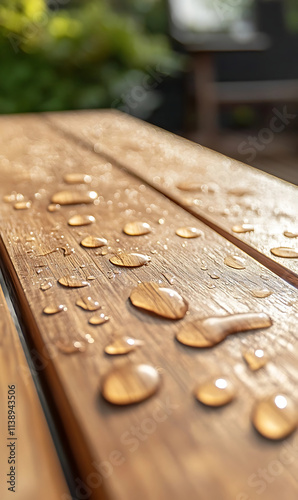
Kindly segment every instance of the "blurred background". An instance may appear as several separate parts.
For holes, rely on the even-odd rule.
[[[298,112],[298,0],[0,0],[0,113],[15,113],[110,108],[115,108],[159,126],[298,184],[297,149]]]

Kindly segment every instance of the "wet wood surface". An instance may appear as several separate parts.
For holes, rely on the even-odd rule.
[[[69,493],[43,412],[23,349],[5,300],[1,287],[0,288],[0,368],[1,373],[0,384],[0,425],[1,429],[0,466],[1,479],[0,484],[0,497],[4,500],[11,498],[19,500],[31,500],[37,498],[42,498],[49,500],[66,498]],[[13,425],[7,426],[15,420],[15,430]]]
[[[55,114],[50,118],[52,122],[78,140],[83,141],[98,153],[105,154],[185,208],[276,273],[297,286],[298,282],[298,260],[272,255],[271,248],[288,247],[298,252],[298,238],[285,237],[284,232],[298,233],[297,213],[298,209],[298,188],[290,184],[208,149],[180,138],[174,135],[117,112],[101,112]],[[234,232],[233,227],[244,223],[252,224],[254,231],[243,233]]]
[[[118,164],[125,160],[124,145],[117,161],[108,161],[105,154],[91,152],[85,145],[87,133],[86,123],[76,132],[82,143],[48,125],[42,116],[0,118],[1,142],[1,199],[13,192],[23,194],[31,203],[30,209],[16,210],[13,202],[1,202],[1,262],[15,290],[18,307],[27,326],[27,342],[41,355],[41,375],[51,393],[56,417],[64,427],[65,436],[80,471],[75,483],[78,496],[84,484],[91,499],[132,500],[173,498],[239,500],[283,498],[297,500],[297,457],[298,437],[296,432],[284,441],[272,442],[259,436],[252,426],[251,415],[257,400],[279,391],[288,395],[298,404],[297,290],[190,214],[139,179],[120,169]],[[196,349],[180,344],[174,336],[189,321],[215,316],[247,312],[267,313],[273,321],[272,327],[230,336],[214,348]],[[107,372],[115,367],[121,371],[126,363],[130,366],[135,363],[149,364],[159,372],[161,382],[158,392],[137,405],[118,407],[107,402],[100,393]],[[152,282],[176,291],[188,302],[188,313],[180,320],[157,317],[132,305],[128,297],[141,282]],[[236,388],[236,397],[227,407],[209,409],[195,399],[193,392],[197,385],[219,376],[227,377]],[[83,193],[87,189],[99,193],[94,204],[64,206],[53,212],[46,210],[53,195],[69,188]],[[110,356],[103,351],[115,334],[130,335],[144,343],[126,356]],[[149,264],[133,268],[115,266],[110,260],[119,250],[150,256]],[[75,302],[87,293],[103,307],[95,312],[103,314],[110,319],[97,326],[87,323],[95,311],[85,311]],[[252,373],[242,355],[251,348],[263,349],[269,361],[261,370]],[[146,221],[153,231],[140,236],[129,236],[122,231],[127,222]],[[92,177],[90,184],[73,186],[65,183],[62,176],[71,173],[82,173]],[[86,249],[79,243],[88,235],[107,239],[108,246]],[[92,215],[96,220],[89,226],[70,226],[67,221],[75,215]],[[64,287],[57,280],[70,275],[90,284],[80,288]],[[183,227],[195,227],[204,234],[187,240],[178,236],[176,230]],[[43,314],[43,308],[52,304],[64,305],[67,309],[52,315]],[[224,263],[226,256],[235,256],[242,261],[242,269],[230,267]],[[273,293],[263,298],[256,298],[252,292],[266,288]],[[145,160],[139,164],[142,176],[146,177]],[[153,149],[151,161],[160,161]],[[100,115],[110,123],[110,113]],[[169,167],[173,160],[168,147]]]

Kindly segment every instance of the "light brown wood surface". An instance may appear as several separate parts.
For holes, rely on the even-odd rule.
[[[13,191],[21,192],[33,202],[29,210],[15,210],[10,203],[1,203],[1,259],[14,285],[31,344],[42,353],[46,383],[54,398],[57,415],[64,425],[65,435],[92,498],[118,500],[160,500],[188,498],[192,500],[237,500],[286,498],[292,500],[297,499],[298,441],[297,432],[284,441],[272,443],[259,436],[249,420],[256,400],[277,391],[285,392],[298,404],[297,290],[171,201],[99,154],[94,154],[77,142],[46,124],[41,116],[1,117],[1,198]],[[273,319],[273,326],[267,329],[233,335],[212,349],[198,350],[181,345],[175,339],[176,332],[188,321],[203,317],[248,311],[265,312]],[[131,362],[149,363],[160,371],[162,383],[157,394],[137,405],[118,408],[104,401],[100,395],[100,386],[107,369]],[[181,294],[189,302],[189,313],[180,322],[158,318],[134,308],[128,298],[139,281],[165,283]],[[88,188],[99,192],[99,204],[61,207],[59,211],[51,213],[46,209],[55,191],[72,188],[63,182],[63,174],[81,171],[94,177]],[[227,376],[237,386],[236,400],[225,408],[209,409],[197,402],[193,395],[194,387],[213,376]],[[87,290],[61,287],[56,280],[67,274],[75,274],[83,279],[94,276],[87,291],[102,304],[111,321],[99,326],[87,324],[92,313],[81,310],[74,302]],[[114,332],[132,335],[145,343],[129,356],[116,358],[104,354],[103,350]],[[151,261],[148,265],[133,269],[115,267],[108,259],[119,249],[150,255]],[[269,357],[268,365],[257,372],[251,372],[243,359],[243,354],[249,347],[261,347]],[[97,249],[81,248],[80,241],[87,234],[107,238],[109,247],[107,255],[96,255]],[[136,238],[122,233],[123,224],[137,220],[148,222],[154,228],[151,233]],[[56,340],[85,342],[86,351],[67,355],[57,348]],[[78,213],[94,215],[96,223],[85,227],[71,227],[67,225],[68,218]],[[192,225],[203,231],[204,236],[190,241],[175,235],[176,228]],[[65,304],[68,310],[52,316],[42,314],[43,307],[54,301]],[[237,255],[245,260],[245,269],[237,270],[224,265],[226,255]],[[41,256],[63,242],[74,248],[75,252],[66,257],[61,250]],[[253,297],[252,290],[267,287],[274,293],[263,300]],[[39,287],[48,280],[54,285],[44,292]],[[86,129],[83,123],[77,135],[86,138]],[[85,334],[94,337],[94,343],[87,345]],[[101,117],[112,120],[108,112]]]
[[[40,403],[30,371],[20,340],[7,306],[1,287],[0,288],[0,396],[1,401],[0,410],[1,445],[0,450],[0,496],[2,500],[13,498],[20,500],[30,500],[40,498],[47,500],[67,499],[69,492],[62,471]],[[8,415],[14,416],[9,410],[8,405],[12,406],[15,401],[15,417],[16,427],[14,435],[10,435],[8,428]],[[9,467],[14,467],[16,483],[14,487],[13,483],[9,484],[7,482],[11,477],[6,476],[11,472]],[[11,385],[16,387],[10,391],[10,400],[8,400],[9,392]],[[15,491],[7,490],[13,486]],[[12,397],[15,390],[15,399]],[[12,444],[11,451],[8,445]]]
[[[290,239],[283,235],[284,231],[291,231],[298,234],[298,188],[276,178],[215,152],[118,112],[107,111],[100,113],[95,112],[55,114],[50,117],[52,122],[78,140],[83,141],[100,154],[105,154],[144,180],[208,224],[238,246],[281,276],[297,286],[298,282],[298,259],[287,259],[275,256],[269,251],[276,247],[289,247],[298,250],[298,238]],[[237,234],[232,231],[233,226],[244,222],[252,223],[254,227],[253,233]],[[195,191],[182,191],[176,187],[181,183],[197,184],[203,186]],[[232,192],[242,192],[242,197]]]

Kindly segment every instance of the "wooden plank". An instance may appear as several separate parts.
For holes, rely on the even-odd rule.
[[[249,419],[256,399],[281,389],[297,401],[297,291],[182,209],[110,162],[52,131],[37,117],[1,117],[1,197],[17,190],[33,201],[29,210],[15,210],[11,204],[1,203],[1,258],[13,281],[31,341],[46,361],[44,374],[65,429],[65,433],[81,471],[81,476],[93,499],[106,498],[115,500],[180,499],[185,496],[191,499],[253,500],[262,488],[262,498],[266,500],[281,496],[291,500],[297,499],[297,461],[295,453],[297,433],[283,442],[268,442],[255,432]],[[215,348],[203,351],[184,347],[174,340],[175,334],[185,322],[200,317],[248,311],[266,312],[273,318],[273,325],[270,329],[232,336]],[[162,384],[157,394],[139,405],[117,408],[100,398],[100,385],[106,371],[125,362],[144,362],[160,369]],[[134,308],[128,298],[132,289],[141,281],[165,282],[169,278],[172,286],[189,302],[189,314],[181,321],[176,322],[151,316]],[[91,188],[100,192],[99,204],[63,207],[52,214],[46,210],[50,198],[57,190],[69,188],[61,178],[68,172],[82,172],[93,177]],[[206,408],[196,402],[192,394],[194,385],[214,375],[231,377],[238,391],[237,399],[228,407],[216,410]],[[65,289],[56,281],[69,272],[84,278],[93,275],[88,292],[104,306],[103,311],[110,316],[110,321],[96,328],[87,323],[91,314],[74,305],[85,289]],[[103,355],[103,349],[114,332],[130,334],[144,341],[144,345],[130,355],[128,360]],[[134,269],[116,268],[108,260],[118,248],[127,251],[133,250],[152,256],[149,265]],[[257,346],[265,350],[270,360],[265,368],[255,373],[250,372],[243,360],[243,350]],[[108,238],[108,255],[97,255],[95,249],[83,249],[79,243],[86,232]],[[121,233],[124,223],[138,218],[152,225],[153,232],[137,238]],[[76,213],[95,215],[96,221],[90,228],[68,227],[67,220]],[[78,340],[86,344],[86,351],[71,355],[63,354],[56,346],[59,338],[69,343]],[[195,226],[204,232],[204,237],[184,241],[174,233],[179,226]],[[226,254],[236,254],[246,259],[246,268],[242,270],[231,269],[222,263]],[[68,310],[52,316],[42,315],[42,309],[53,300],[66,305]],[[266,286],[274,293],[264,300],[253,297],[251,291]],[[62,251],[39,255],[59,246],[62,242],[76,251],[66,257]],[[43,292],[39,287],[49,280],[54,285]],[[87,345],[85,334],[94,337],[94,343]],[[217,274],[220,279],[212,279],[209,275]]]
[[[0,409],[1,443],[0,454],[0,497],[4,500],[11,498],[22,500],[29,500],[37,498],[44,498],[45,500],[64,499],[68,498],[69,493],[44,415],[42,410],[29,367],[22,348],[19,337],[7,307],[3,292],[0,286],[0,364],[1,368],[0,391],[1,402]],[[15,425],[7,426],[14,421]]]
[[[297,259],[287,259],[274,256],[270,250],[277,247],[289,247],[298,250],[298,239],[290,239],[284,236],[284,231],[297,232],[298,188],[285,182],[201,146],[195,144],[117,112],[100,112],[55,114],[50,118],[54,124],[89,145],[100,154],[112,158],[128,170],[144,180],[224,236],[247,253],[296,286],[298,282],[298,268]],[[253,225],[255,231],[238,235],[232,231],[233,226],[247,222]],[[182,182],[203,187],[195,192],[182,191],[176,187]],[[264,141],[270,138],[274,139],[274,132],[269,130],[264,135]],[[277,119],[272,124],[285,128],[281,121]],[[259,138],[258,147],[265,148],[265,143]]]

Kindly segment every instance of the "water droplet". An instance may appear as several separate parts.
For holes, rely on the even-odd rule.
[[[65,191],[60,191],[56,193],[52,196],[51,201],[54,204],[66,205],[81,204],[85,204],[92,203],[99,195],[94,191],[87,191],[85,192],[72,190],[63,190]]]
[[[130,299],[133,305],[139,308],[156,314],[163,317],[171,319],[180,319],[184,317],[188,309],[188,304],[181,295],[180,295],[173,289],[160,286],[156,283],[152,282],[145,282],[139,284],[137,287],[133,289],[130,295]]]
[[[284,233],[284,237],[285,236],[288,238],[296,238],[298,237],[298,233],[294,233],[289,231],[284,231],[283,235]]]
[[[229,403],[235,398],[236,392],[234,387],[231,382],[224,378],[215,378],[198,386],[195,391],[195,395],[196,399],[205,405],[215,407],[219,407],[225,405]]]
[[[268,360],[268,359],[265,355],[263,350],[261,349],[255,349],[247,351],[243,355],[243,357],[252,371],[256,371],[258,370],[267,364]]]
[[[201,270],[205,271],[208,270],[208,267],[206,262],[202,261],[201,264]]]
[[[71,248],[68,244],[65,246],[58,247],[64,252],[64,256],[68,256],[75,253],[75,250],[72,246]]]
[[[250,224],[244,223],[243,224],[239,224],[235,225],[232,227],[232,231],[236,233],[243,233],[250,232],[254,231],[254,226]]]
[[[81,287],[90,286],[90,284],[86,281],[79,277],[72,275],[66,275],[62,277],[57,281],[60,283],[60,284],[66,287],[77,288]]]
[[[7,203],[18,202],[16,201],[21,201],[24,199],[24,195],[20,193],[14,192],[10,193],[12,194],[4,195],[3,197],[3,201]]]
[[[151,228],[149,224],[145,222],[137,221],[135,222],[131,222],[124,225],[123,232],[126,234],[132,236],[136,236],[143,235],[147,234],[151,232]]]
[[[98,248],[104,246],[108,244],[107,240],[104,238],[92,236],[88,235],[90,236],[85,237],[80,243],[83,247],[90,248]]]
[[[237,269],[245,269],[244,261],[245,260],[237,256],[229,255],[225,257],[224,262],[226,265],[232,268]]]
[[[63,304],[55,305],[57,304],[53,304],[46,306],[43,310],[44,313],[48,315],[56,314],[60,312],[68,310],[66,309],[68,308],[64,305]]]
[[[113,255],[109,260],[110,262],[115,265],[125,267],[139,267],[143,265],[145,265],[149,263],[151,259],[149,256],[141,254],[135,253],[119,253],[121,254]]]
[[[103,397],[112,404],[123,405],[133,404],[144,400],[150,397],[156,392],[160,384],[160,375],[154,367],[146,364],[126,364],[111,369],[103,378],[101,386],[101,392]]]
[[[189,181],[185,181],[187,182],[182,182],[176,185],[176,186],[179,190],[186,191],[200,191],[202,187],[202,184],[197,182]]]
[[[55,212],[59,210],[60,210],[61,206],[60,204],[54,204],[52,203],[48,205],[47,210],[50,212]]]
[[[100,325],[109,321],[110,318],[106,315],[103,313],[95,315],[93,315],[89,320],[89,324],[96,325]]]
[[[68,225],[73,226],[84,226],[89,225],[95,222],[95,217],[91,215],[82,215],[78,214],[73,216],[68,220]]]
[[[298,252],[295,250],[291,248],[285,247],[276,247],[278,248],[274,248],[270,249],[270,252],[274,255],[279,257],[288,258],[297,258],[298,256]]]
[[[165,223],[165,219],[163,218],[161,218],[158,220],[158,224],[163,225]]]
[[[257,298],[265,298],[271,295],[273,292],[268,289],[256,289],[251,291],[252,295]]]
[[[200,230],[194,227],[181,227],[176,230],[176,235],[177,235],[183,238],[196,238],[202,236],[203,236],[203,232]]]
[[[86,348],[85,344],[79,341],[69,342],[58,340],[55,343],[56,347],[64,354],[72,354],[81,352],[85,352]]]
[[[14,209],[19,210],[25,210],[30,208],[32,204],[31,201],[19,201],[21,202],[16,202],[14,205]]]
[[[239,187],[237,188],[233,188],[228,191],[229,194],[236,196],[241,197],[245,195],[252,194],[252,192],[245,187]]]
[[[89,334],[85,334],[85,336],[84,336],[86,341],[90,344],[94,343],[94,338]]]
[[[63,177],[64,182],[68,184],[87,184],[91,182],[92,181],[92,177],[89,175],[88,175],[81,173],[68,173],[70,174],[65,174]]]
[[[51,288],[54,285],[50,282],[44,282],[46,283],[42,283],[40,286],[40,289],[43,291],[45,291]]]
[[[259,433],[268,439],[275,440],[283,439],[289,435],[296,429],[298,420],[295,405],[288,397],[282,394],[275,394],[258,402],[253,410],[252,419],[253,424]]]
[[[101,255],[104,256],[108,254],[108,249],[104,249],[101,251]]]
[[[183,344],[188,346],[202,348],[211,347],[221,342],[229,335],[241,332],[246,332],[257,329],[270,327],[272,325],[272,321],[270,317],[263,313],[250,313],[235,314],[217,317],[210,317],[191,322],[184,324],[180,331],[176,335],[177,340]]]
[[[174,276],[169,273],[161,273],[164,278],[166,279],[169,284],[173,284],[175,277],[176,276]]]
[[[106,346],[104,350],[106,354],[113,355],[117,355],[126,354],[134,350],[138,346],[142,345],[144,343],[141,341],[128,336],[124,336],[122,337],[118,337],[113,340]]]
[[[76,301],[76,305],[80,307],[85,310],[91,311],[95,311],[99,309],[101,307],[98,301],[93,299],[91,296],[83,295]]]
[[[219,276],[215,274],[209,274],[210,278],[216,280],[216,279],[220,279],[220,276]]]

